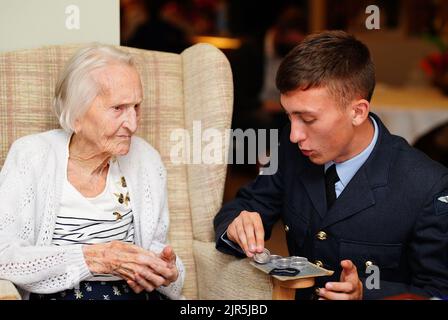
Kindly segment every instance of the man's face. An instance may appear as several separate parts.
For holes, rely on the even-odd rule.
[[[290,119],[291,123],[290,141],[297,144],[302,153],[310,159],[314,163],[320,165],[332,160],[336,162],[342,162],[349,159],[355,133],[352,121],[352,111],[350,107],[341,107],[325,87],[307,89],[305,90],[298,89],[281,95],[280,100],[282,105]]]
[[[131,140],[131,136],[136,132],[138,123],[140,118],[140,104],[143,98],[143,94],[141,82],[138,73],[133,67],[123,64],[113,64],[96,71],[94,75],[102,90],[83,117],[77,121],[78,133],[81,135],[94,146],[98,153],[105,153],[113,155],[124,155],[129,151]]]

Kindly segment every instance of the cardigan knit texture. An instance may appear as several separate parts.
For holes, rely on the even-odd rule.
[[[11,281],[17,286],[24,299],[28,298],[30,292],[44,294],[58,292],[75,287],[82,281],[92,276],[85,261],[81,245],[61,246],[51,245],[56,219],[60,208],[61,192],[67,167],[68,155],[67,144],[71,134],[59,129],[49,131],[20,138],[13,143],[0,174],[0,278]],[[169,223],[169,217],[167,201],[166,172],[158,152],[141,138],[133,136],[128,154],[116,157],[126,179],[134,211],[135,245],[159,254],[166,245]],[[185,273],[182,262],[177,256],[176,263],[179,273],[179,278],[168,286],[158,287],[158,291],[171,299],[183,299],[181,294]]]

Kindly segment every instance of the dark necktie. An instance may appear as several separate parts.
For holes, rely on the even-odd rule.
[[[326,198],[327,200],[327,209],[330,209],[336,199],[335,183],[339,181],[340,180],[337,174],[336,167],[335,163],[326,170],[325,175]]]

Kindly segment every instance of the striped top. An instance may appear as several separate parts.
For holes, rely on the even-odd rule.
[[[111,160],[109,164],[109,169],[105,187],[102,193],[92,198],[84,197],[66,178],[64,182],[60,207],[60,211],[57,217],[51,245],[59,246],[106,243],[115,240],[134,243],[134,229],[133,214],[128,191],[126,181],[120,170],[117,160]],[[110,281],[120,279],[110,275],[94,275],[89,281]]]

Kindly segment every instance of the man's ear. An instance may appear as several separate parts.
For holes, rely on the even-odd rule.
[[[363,99],[362,99],[354,101],[351,105],[352,117],[352,124],[355,126],[359,126],[368,118],[370,110],[370,104],[367,100]]]

